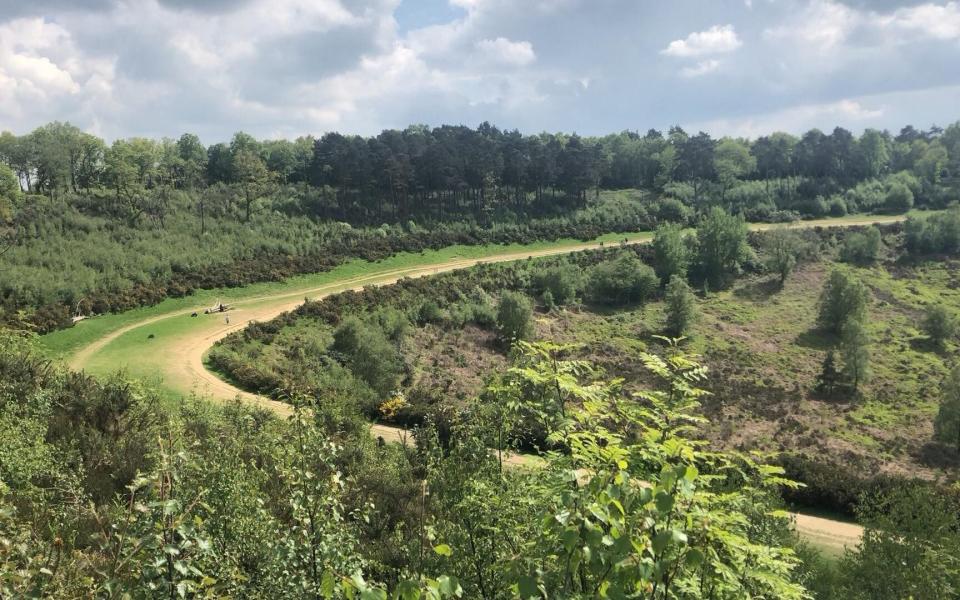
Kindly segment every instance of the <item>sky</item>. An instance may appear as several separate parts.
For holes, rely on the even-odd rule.
[[[366,135],[411,124],[491,124],[527,133],[563,131],[589,135],[681,125],[688,130],[753,138],[777,130],[799,133],[813,127],[851,129],[944,126],[960,119],[960,1],[815,0],[0,0],[0,129],[22,134],[52,120],[67,121],[109,140],[130,136],[173,137],[192,131],[208,143],[224,141],[241,130],[262,138],[293,137],[330,131]]]

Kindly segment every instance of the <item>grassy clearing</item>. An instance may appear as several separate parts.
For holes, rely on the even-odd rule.
[[[306,291],[343,280],[400,269],[445,262],[459,259],[482,258],[525,251],[539,251],[553,249],[574,248],[584,245],[583,240],[563,239],[555,241],[525,244],[470,246],[453,246],[437,250],[429,250],[419,253],[402,253],[377,262],[352,260],[326,272],[294,277],[282,282],[264,282],[236,288],[222,288],[198,291],[188,297],[168,299],[156,305],[114,314],[103,315],[79,322],[72,328],[51,333],[40,338],[41,346],[54,358],[65,358],[94,342],[120,329],[149,319],[214,305],[218,299],[232,303],[258,298],[300,294]],[[849,215],[844,217],[805,221],[794,225],[803,227],[826,226],[848,226],[900,220],[903,216],[879,216]],[[625,238],[634,242],[652,240],[652,232],[645,231],[626,234],[607,234],[597,238],[589,243],[614,243]],[[754,224],[751,228],[761,230],[777,226],[768,224]]]
[[[261,297],[271,300],[277,296],[296,295],[315,288],[345,280],[403,269],[464,259],[484,258],[525,251],[537,251],[553,249],[574,248],[585,244],[582,240],[565,239],[556,241],[525,244],[470,246],[453,246],[438,250],[429,250],[419,253],[402,253],[377,262],[352,260],[326,272],[294,277],[282,282],[259,283],[237,288],[222,288],[210,290],[200,290],[188,297],[168,299],[156,305],[115,314],[104,315],[79,322],[72,328],[51,333],[40,338],[41,345],[52,357],[64,358],[102,337],[129,325],[148,319],[214,305],[218,299],[230,303],[253,300]],[[591,243],[612,242],[624,239],[643,241],[651,239],[652,232],[637,232],[630,234],[607,234],[596,239]],[[165,321],[159,328],[158,333],[167,333],[166,327],[177,327]]]
[[[917,328],[921,312],[928,303],[939,302],[960,315],[960,261],[928,262],[914,267],[899,264],[857,268],[839,264],[832,267],[851,269],[866,282],[872,293],[869,327],[873,340],[871,365],[872,375],[859,398],[822,399],[814,391],[816,377],[832,340],[815,330],[816,308],[822,284],[832,265],[817,263],[801,268],[782,289],[770,277],[752,277],[739,281],[733,288],[699,300],[702,316],[688,345],[692,351],[702,354],[712,373],[709,386],[715,393],[705,404],[711,420],[709,436],[721,447],[777,451],[797,450],[886,471],[915,474],[920,470],[930,476],[955,467],[937,444],[931,443],[933,418],[938,407],[938,384],[958,358],[958,346],[950,342],[944,350],[934,350]],[[660,328],[662,308],[656,304],[644,308],[609,314],[562,315],[551,319],[543,334],[585,344],[584,355],[600,356],[604,365],[617,373],[634,361]]]

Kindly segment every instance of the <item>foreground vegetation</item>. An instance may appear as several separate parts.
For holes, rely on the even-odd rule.
[[[238,597],[499,598],[573,597],[730,598],[753,596],[800,598],[830,583],[822,598],[881,598],[873,589],[930,599],[958,589],[956,497],[910,485],[863,508],[870,528],[864,544],[832,567],[795,542],[776,506],[777,487],[793,485],[749,454],[708,452],[694,434],[706,371],[675,350],[641,357],[658,384],[632,395],[587,362],[567,358],[570,348],[549,344],[518,344],[513,363],[488,390],[495,401],[460,413],[450,422],[455,433],[445,443],[431,424],[415,431],[416,446],[376,445],[350,404],[312,403],[300,396],[291,400],[310,409],[284,421],[236,405],[222,408],[192,400],[165,409],[147,389],[119,378],[102,383],[57,369],[31,351],[29,341],[4,334],[0,350],[0,425],[13,444],[0,458],[1,488],[0,592],[9,597],[172,597],[211,595]],[[497,456],[513,444],[502,433],[518,421],[538,423],[558,449],[537,472],[502,468]],[[907,500],[925,506],[922,521],[904,512]]]

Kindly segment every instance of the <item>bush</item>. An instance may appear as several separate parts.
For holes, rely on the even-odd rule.
[[[697,318],[696,299],[690,288],[684,279],[674,275],[666,286],[665,297],[665,308],[666,318],[665,329],[667,334],[674,337],[684,336]]]
[[[960,367],[954,367],[940,386],[941,399],[939,409],[934,424],[934,433],[937,440],[950,445],[960,452]]]
[[[699,257],[699,265],[702,275],[713,288],[719,288],[725,285],[738,270],[741,263],[750,253],[747,243],[747,227],[742,215],[731,215],[719,207],[714,207],[700,223],[697,229],[697,237]]]
[[[508,342],[527,339],[531,333],[532,305],[528,298],[520,292],[507,291],[502,294],[498,307],[496,318],[497,326],[502,340]]]
[[[564,264],[539,270],[533,275],[532,286],[535,294],[544,296],[546,303],[546,295],[549,291],[550,298],[555,305],[564,305],[574,301],[582,285],[580,272],[574,265]]]
[[[432,300],[425,300],[420,306],[417,312],[417,322],[422,325],[428,323],[437,324],[443,321],[444,315],[442,310],[436,302]]]
[[[841,196],[836,195],[831,197],[828,203],[828,211],[831,217],[840,217],[845,216],[848,212],[847,204]]]
[[[851,518],[855,517],[859,500],[864,494],[891,489],[905,484],[907,480],[899,476],[883,475],[867,476],[861,475],[864,471],[846,462],[839,464],[816,460],[800,454],[784,454],[779,457],[778,461],[785,470],[784,476],[789,479],[804,483],[805,487],[795,488],[784,488],[783,493],[784,499],[792,504],[836,513]]]
[[[381,328],[369,325],[355,317],[348,317],[335,329],[332,349],[341,355],[353,374],[366,383],[382,398],[397,388],[402,370],[402,362],[396,348]]]
[[[956,336],[958,325],[956,317],[945,307],[938,304],[927,307],[921,326],[923,330],[930,340],[937,346],[942,347],[946,341]]]
[[[960,208],[953,208],[943,213],[924,217],[909,217],[904,226],[906,246],[910,254],[919,255],[933,253],[956,253],[960,248]]]
[[[848,321],[855,320],[862,321],[865,315],[869,299],[869,292],[863,283],[849,274],[839,270],[833,270],[824,286],[820,297],[819,306],[818,325],[825,330],[839,336],[844,326]]]
[[[798,258],[805,249],[803,241],[797,233],[785,228],[779,228],[771,231],[762,238],[762,245],[765,253],[764,264],[768,271],[778,274],[781,285],[785,282],[787,278],[796,266]]]
[[[903,183],[897,182],[892,184],[886,194],[884,202],[884,207],[887,212],[894,213],[903,213],[908,211],[914,206],[914,196],[912,191]]]
[[[858,520],[866,528],[861,543],[842,558],[839,565],[840,589],[836,591],[838,598],[886,599],[891,598],[935,599],[960,597],[960,500],[955,492],[938,490],[921,482],[912,482],[880,493],[864,495],[859,501]]]
[[[615,305],[622,305],[636,303],[645,304],[655,293],[659,286],[659,281],[653,269],[634,256],[629,254],[623,255],[612,261],[605,262],[596,266],[591,270],[589,278],[590,293],[594,300],[600,303]]]
[[[682,226],[675,224],[669,224],[658,227],[653,240],[654,256],[654,263],[657,275],[663,283],[668,282],[674,274],[685,279],[690,260],[690,252],[685,241]]]
[[[841,260],[848,263],[864,265],[873,263],[877,260],[881,244],[881,235],[879,231],[876,227],[869,227],[866,231],[862,232],[852,233],[846,236],[840,253]]]
[[[656,211],[657,219],[661,222],[683,224],[688,223],[691,215],[691,210],[678,199],[668,197],[660,200],[657,205]]]
[[[406,314],[394,308],[387,307],[377,310],[372,316],[373,321],[387,337],[390,341],[399,344],[411,325]]]
[[[885,187],[883,183],[877,180],[870,180],[861,182],[851,189],[846,191],[844,198],[847,209],[851,212],[865,212],[877,210],[883,207],[885,196]]]

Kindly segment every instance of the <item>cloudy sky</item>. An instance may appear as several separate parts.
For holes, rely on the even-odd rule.
[[[960,2],[872,0],[211,0],[0,0],[0,129],[23,133],[49,120],[66,120],[108,139],[139,135],[160,137],[195,131],[208,143],[227,139],[239,129],[261,137],[286,137],[330,131],[369,134],[414,123],[475,125],[484,120],[525,132],[572,131],[587,135],[676,124],[713,133],[754,136],[776,129],[794,131],[840,124],[848,128],[944,125],[960,119]]]

